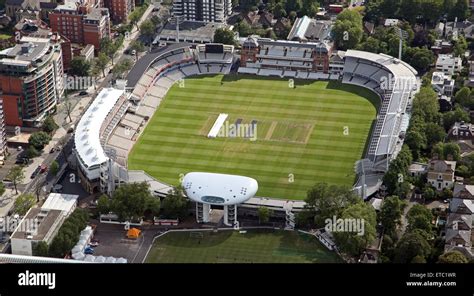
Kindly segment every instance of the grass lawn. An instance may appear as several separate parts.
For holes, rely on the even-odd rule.
[[[213,76],[200,76],[186,79],[183,87],[173,86],[151,120],[130,154],[129,169],[143,170],[160,180],[173,185],[179,185],[180,176],[192,171],[223,173],[242,175],[254,178],[259,182],[258,196],[298,200],[305,199],[307,190],[317,182],[323,182],[351,186],[356,178],[353,169],[355,161],[361,158],[364,152],[372,124],[376,117],[377,97],[368,90],[335,82],[296,81],[296,88],[290,88],[287,80],[254,76],[217,75]],[[240,120],[244,123],[257,122],[256,142],[245,138],[218,137],[212,140],[206,137],[219,113],[229,113],[229,124]]]
[[[338,263],[342,262],[338,255],[328,250],[314,237],[296,232],[269,230],[251,230],[244,234],[234,231],[220,231],[216,233],[209,231],[195,233],[185,232],[174,232],[168,233],[156,240],[146,259],[146,263]]]

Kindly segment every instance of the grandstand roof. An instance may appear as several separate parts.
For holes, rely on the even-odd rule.
[[[103,123],[109,113],[113,108],[118,100],[126,91],[112,88],[103,88],[100,92],[80,120],[76,129],[74,138],[75,148],[82,162],[88,167],[95,165],[99,165],[103,163],[108,159],[104,152],[100,142],[100,130]]]
[[[345,57],[350,57],[363,59],[371,61],[384,66],[386,68],[394,75],[399,76],[416,76],[418,73],[414,68],[407,63],[401,61],[394,57],[388,55],[382,54],[377,54],[369,52],[354,50],[347,50]]]
[[[189,47],[191,45],[188,43],[177,43],[162,47],[158,50],[147,54],[140,58],[135,64],[128,74],[126,79],[127,81],[127,87],[135,87],[135,86],[151,64],[152,64],[162,55],[176,49]]]

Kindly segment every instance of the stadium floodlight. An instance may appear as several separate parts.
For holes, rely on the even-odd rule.
[[[176,42],[179,43],[179,25],[184,22],[184,16],[177,15],[169,18],[168,21],[171,24],[175,24],[176,26],[176,32],[177,36],[176,38]]]
[[[395,27],[395,29],[399,36],[399,59],[401,62],[402,58],[402,52],[403,40],[407,40],[408,38],[408,32],[398,27]]]

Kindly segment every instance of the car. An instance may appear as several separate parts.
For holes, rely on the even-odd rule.
[[[74,132],[75,125],[73,125],[70,127],[69,128],[67,131],[67,133],[71,133]]]
[[[40,166],[40,173],[44,173],[48,170],[48,166],[43,164]]]
[[[93,255],[94,253],[94,249],[91,247],[86,247],[84,251],[84,254],[88,255],[87,254]]]
[[[54,147],[52,147],[49,152],[50,154],[55,152],[56,150],[56,148]]]
[[[22,151],[23,150],[22,146],[18,146],[17,149],[17,151]]]
[[[99,242],[96,241],[94,242],[91,241],[89,244],[90,247],[94,248],[98,246],[99,246]]]
[[[51,190],[52,193],[61,193],[63,188],[64,187],[60,184],[57,184],[53,186]]]
[[[33,179],[40,173],[41,167],[42,166],[38,166],[32,174],[30,178]]]
[[[88,95],[88,92],[86,91],[81,91],[79,94],[79,96],[84,96]]]
[[[131,50],[131,55],[136,55],[136,50]]]

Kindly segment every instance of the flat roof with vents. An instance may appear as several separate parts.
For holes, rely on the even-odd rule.
[[[39,241],[43,240],[50,230],[58,220],[62,219],[62,210],[47,210],[40,208],[31,208],[24,218],[22,220],[17,228],[13,234],[12,233],[11,239],[27,239],[35,241]],[[35,219],[38,221],[37,228],[29,227]]]

